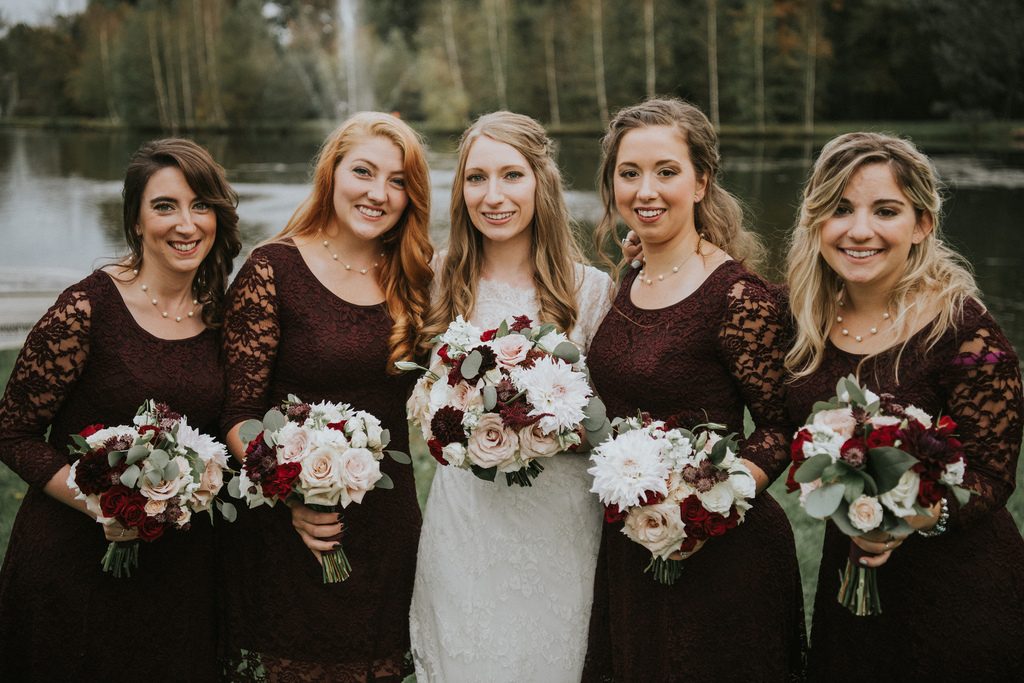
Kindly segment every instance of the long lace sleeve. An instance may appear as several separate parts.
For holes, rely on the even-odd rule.
[[[1022,436],[1022,412],[1024,405],[1021,374],[1018,357],[1002,332],[988,314],[982,314],[978,327],[962,337],[956,354],[943,378],[948,392],[947,410],[958,426],[958,435],[964,446],[967,464],[963,485],[975,493],[966,505],[956,510],[955,501],[950,500],[951,526],[966,526],[1003,507],[1014,489],[1016,468]]]
[[[267,393],[280,335],[273,267],[266,255],[257,250],[250,257],[241,269],[230,290],[223,334],[225,351],[227,392],[222,419],[222,431],[227,432],[235,425],[247,419],[262,417],[268,407]]]
[[[605,273],[590,266],[578,265],[577,271],[581,281],[577,294],[578,315],[576,327],[581,331],[579,336],[582,340],[584,353],[588,349],[595,334],[606,314],[611,307],[612,287],[611,278]]]
[[[68,461],[68,457],[45,441],[45,432],[65,399],[83,372],[88,355],[91,312],[90,302],[85,291],[69,289],[63,293],[31,331],[18,357],[0,405],[0,459],[30,485],[42,488]]]
[[[773,481],[787,466],[787,420],[781,393],[785,376],[784,363],[785,345],[788,338],[785,319],[776,298],[762,282],[746,279],[735,282],[728,292],[728,317],[724,320],[718,335],[720,350],[737,383],[755,424],[755,429],[744,442],[739,455],[758,465]]]

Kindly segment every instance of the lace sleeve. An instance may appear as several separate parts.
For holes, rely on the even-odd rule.
[[[787,463],[787,419],[779,392],[785,378],[784,363],[787,336],[785,319],[776,299],[765,285],[757,281],[742,280],[733,284],[728,293],[728,314],[718,334],[721,352],[731,371],[754,421],[755,429],[742,446],[740,455],[760,467],[772,482],[785,468]]]
[[[950,500],[951,525],[958,526],[968,525],[1003,507],[1014,489],[1016,469],[1022,435],[1022,410],[1024,406],[1019,360],[1011,345],[991,318],[985,315],[979,327],[961,339],[957,352],[943,377],[948,393],[947,410],[958,426],[957,433],[964,446],[967,464],[963,485],[975,493],[963,508],[956,509],[955,500]]]
[[[578,308],[577,328],[580,334],[572,336],[578,336],[582,341],[584,353],[588,350],[597,330],[611,306],[612,298],[612,285],[611,278],[605,273],[590,266],[577,265],[581,283],[576,296]]]
[[[226,363],[226,401],[222,417],[222,431],[227,432],[235,425],[249,418],[261,419],[268,407],[267,394],[280,333],[273,267],[265,255],[257,251],[252,254],[240,271],[230,290],[223,333]]]
[[[84,291],[69,289],[63,293],[31,331],[17,359],[0,405],[0,459],[30,485],[42,488],[68,461],[68,457],[46,442],[45,433],[53,418],[82,373],[88,356],[91,309],[90,301]]]

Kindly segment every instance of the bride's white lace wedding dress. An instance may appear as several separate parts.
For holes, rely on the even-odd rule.
[[[422,525],[410,618],[411,642],[418,683],[579,682],[585,654],[595,568],[602,523],[602,509],[591,488],[586,455],[560,454],[542,461],[544,470],[529,487],[507,486],[501,474],[492,482],[481,480],[470,472],[452,467],[437,467]],[[483,329],[495,328],[504,318],[525,314],[537,321],[539,304],[534,291],[482,280],[471,322]],[[576,271],[583,281],[577,295],[579,318],[570,338],[585,351],[609,307],[609,277],[592,267],[580,267]]]

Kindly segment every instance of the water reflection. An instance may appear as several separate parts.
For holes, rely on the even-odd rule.
[[[0,256],[0,297],[9,300],[13,293],[35,291],[56,292],[119,251],[121,243],[120,181],[128,157],[148,135],[128,132],[60,132],[3,128],[0,132],[0,229],[5,241]],[[1017,229],[1016,204],[1024,183],[1024,152],[1012,149],[966,153],[961,148],[950,151],[927,147],[950,189],[944,220],[947,237],[974,265],[985,300],[1018,348],[1024,350],[1024,305],[1017,276],[1024,264],[1024,234]],[[326,131],[281,132],[256,136],[201,135],[196,137],[225,166],[241,197],[239,210],[245,250],[280,229],[306,195],[312,160]],[[723,145],[723,184],[746,202],[756,230],[763,236],[769,249],[768,275],[778,280],[788,234],[798,202],[798,194],[817,149],[809,143],[726,139]],[[571,212],[588,234],[604,212],[594,188],[599,156],[599,136],[577,135],[558,139],[559,160],[570,191],[567,198]],[[451,136],[435,136],[429,140],[433,202],[431,235],[439,246],[447,242],[447,213],[457,140]]]

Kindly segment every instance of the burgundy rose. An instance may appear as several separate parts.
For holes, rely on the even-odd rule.
[[[680,545],[679,550],[681,552],[690,552],[694,550],[700,540],[692,536],[687,536]]]
[[[340,432],[344,432],[344,427],[348,420],[341,420],[337,422],[328,423],[327,426],[328,428],[336,430]]]
[[[164,524],[151,517],[147,517],[138,528],[139,538],[144,541],[151,542],[163,535],[165,528]]]
[[[689,526],[691,523],[699,526],[707,519],[710,513],[704,507],[699,498],[695,495],[690,495],[680,503],[680,510],[683,521]]]
[[[945,487],[934,479],[922,477],[920,478],[917,502],[924,507],[929,507],[940,501],[945,494]]]
[[[83,438],[87,438],[97,432],[104,428],[104,425],[96,423],[96,424],[88,425],[79,432],[79,435],[83,437]]]
[[[113,518],[122,512],[127,502],[131,499],[132,493],[131,489],[119,484],[112,487],[100,496],[100,506],[103,516]]]
[[[252,455],[255,452],[262,446],[265,447],[263,439],[264,433],[262,430],[252,441],[250,441],[246,448],[246,456]]]
[[[625,519],[626,514],[615,505],[607,505],[604,509],[604,518],[606,523],[614,523],[619,522]]]
[[[125,503],[118,516],[119,521],[127,527],[137,527],[142,524],[146,517],[145,509],[146,499],[138,493],[130,497]]]
[[[484,331],[480,336],[480,340],[484,342],[491,341],[496,337],[497,328]]]
[[[788,472],[787,479],[785,484],[787,492],[790,493],[800,490],[800,484],[795,479],[795,474],[802,463],[800,462],[793,462],[790,467]]]
[[[449,354],[449,346],[446,344],[442,344],[437,351],[438,357],[442,359],[445,364],[451,364],[452,360]]]
[[[447,466],[450,463],[443,457],[443,444],[438,439],[434,438],[429,440],[427,443],[430,454],[439,464]]]
[[[730,511],[729,515],[725,519],[727,528],[732,529],[736,527],[740,521],[740,517],[739,512],[734,506]]]
[[[138,430],[140,437],[150,432],[154,432],[153,437],[154,440],[160,436],[161,430],[158,426],[152,425],[142,425]]]
[[[935,427],[936,431],[942,436],[950,437],[955,432],[957,425],[951,417],[947,416],[942,416],[937,421]]]
[[[710,537],[724,535],[728,529],[728,526],[724,517],[718,513],[710,513],[708,518],[704,523],[704,527]]]
[[[655,491],[646,491],[643,497],[640,501],[640,505],[654,505],[660,503],[665,500],[665,495]]]
[[[697,523],[692,524],[686,523],[685,528],[688,537],[694,538],[695,540],[706,540],[709,536],[704,523],[697,524]]]
[[[523,315],[519,316],[515,316],[513,324],[509,328],[511,332],[521,332],[521,331],[532,327],[532,321],[528,316]]]
[[[803,445],[813,440],[812,436],[806,429],[800,429],[796,434],[791,444],[791,458],[794,463],[801,463],[807,459],[803,452]]]
[[[898,425],[886,425],[873,428],[867,437],[866,442],[868,448],[889,447],[893,446],[900,435],[900,429]]]

